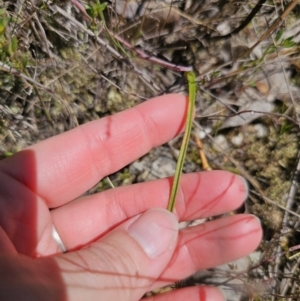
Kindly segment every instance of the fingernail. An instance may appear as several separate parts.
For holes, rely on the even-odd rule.
[[[262,225],[262,223],[259,217],[253,214],[249,214],[249,216],[251,216],[257,221],[260,226]]]
[[[237,177],[239,177],[241,179],[242,183],[241,187],[240,185],[240,190],[245,193],[245,195],[244,200],[245,202],[248,197],[249,192],[249,188],[248,183],[244,177],[237,175]]]
[[[128,227],[128,232],[131,237],[139,244],[147,255],[151,258],[156,258],[169,249],[173,248],[177,238],[178,230],[178,222],[175,216],[170,212],[164,209],[157,208],[151,209],[144,213]]]

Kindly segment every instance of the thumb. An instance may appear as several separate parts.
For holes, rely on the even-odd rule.
[[[119,300],[130,301],[139,300],[145,292],[149,291],[159,276],[166,267],[174,251],[176,245],[178,233],[178,222],[174,215],[168,211],[163,209],[151,209],[142,214],[127,221],[90,246],[77,252],[67,253],[58,257],[58,263],[62,271],[67,288],[69,300],[73,301],[78,300]]]

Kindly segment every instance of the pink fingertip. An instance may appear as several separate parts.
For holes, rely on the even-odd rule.
[[[237,178],[240,179],[241,184],[239,186],[239,191],[245,195],[244,197],[244,201],[246,201],[248,197],[249,192],[249,188],[248,183],[244,177],[237,175]]]

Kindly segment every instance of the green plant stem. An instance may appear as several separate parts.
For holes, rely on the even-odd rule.
[[[182,173],[183,166],[186,155],[188,144],[191,134],[193,119],[195,106],[196,92],[196,77],[194,71],[188,71],[186,75],[188,82],[189,95],[187,115],[186,116],[186,126],[184,135],[177,162],[171,193],[167,209],[172,212],[173,212],[175,206],[177,193],[178,193],[179,186]]]

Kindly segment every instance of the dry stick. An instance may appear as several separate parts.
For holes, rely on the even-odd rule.
[[[259,68],[261,68],[262,64],[265,66],[268,65],[275,64],[279,61],[277,60],[273,59],[269,62],[264,62],[260,63],[255,66],[242,70],[240,68],[229,73],[225,75],[223,75],[219,77],[206,82],[201,88],[201,89],[208,88],[225,80],[230,77],[235,76],[239,74],[245,74],[250,71],[254,71]],[[219,65],[209,69],[209,70],[204,71],[198,79],[202,78],[209,74],[226,66],[227,65],[235,63],[233,62],[235,61],[231,61],[228,63]],[[298,120],[297,122],[291,118],[290,117],[286,117],[294,123],[299,125],[299,124]],[[243,112],[237,112],[234,114],[240,114]],[[265,57],[268,58],[269,56]],[[294,102],[293,105],[295,106]],[[270,114],[271,116],[271,113],[267,113]],[[293,53],[294,52],[290,53],[293,54]]]
[[[135,52],[140,56],[140,58],[150,61],[155,64],[180,72],[185,72],[192,71],[192,67],[190,66],[184,66],[176,65],[158,58],[154,56],[146,54],[146,53],[141,50],[136,48],[133,46],[128,42],[113,32],[107,29],[108,33],[115,39],[119,41],[121,43],[127,48],[134,51]],[[79,1],[75,0],[71,0],[71,1],[83,14],[87,19],[91,20],[85,9]]]
[[[298,158],[297,156],[298,161],[297,168],[294,174],[290,191],[288,198],[288,200],[291,199],[291,201],[295,198],[297,191],[298,193],[299,185],[300,165],[300,150],[298,153]],[[294,227],[296,229],[298,229],[300,226],[300,218],[295,222]],[[298,203],[297,207],[297,211],[296,211],[299,215],[300,211],[300,206]]]
[[[55,63],[55,61],[51,52],[48,44],[48,40],[46,37],[46,35],[43,26],[42,26],[36,13],[35,11],[34,14],[32,16],[38,25],[39,29],[41,33],[41,45],[43,41],[46,49],[46,51],[51,61],[53,66],[55,66],[54,61]],[[44,101],[39,92],[39,91],[36,86],[32,87],[34,88],[35,92],[41,103],[43,109],[48,120],[49,121],[53,124],[53,121],[47,108]],[[32,21],[30,21],[31,26],[34,31],[35,31],[36,35],[40,38],[38,33]],[[25,69],[24,71],[28,76],[28,73]]]
[[[207,171],[212,170],[211,166],[210,166],[206,157],[205,152],[204,152],[202,143],[200,139],[197,135],[193,136],[195,137],[195,141],[199,151],[199,155],[201,159],[202,165],[203,170]]]
[[[300,249],[300,245],[296,245],[283,252],[277,253],[269,258],[265,260],[260,261],[259,263],[255,264],[249,268],[249,269],[238,272],[236,274],[221,282],[210,281],[202,283],[200,284],[205,284],[217,286],[221,286],[223,285],[228,286],[230,281],[236,279],[246,273],[247,274],[250,272],[248,271],[254,270],[260,267],[262,264],[271,262],[278,258],[282,257],[284,255],[288,256],[287,255],[289,252],[294,251]],[[296,264],[298,267],[299,263],[299,258]],[[291,257],[286,257],[289,259],[291,259]],[[295,266],[293,268],[295,271]],[[292,257],[295,256],[294,254]]]
[[[299,0],[294,0],[287,8],[282,14],[282,15],[277,18],[277,19],[270,27],[259,39],[255,44],[244,53],[233,61],[236,61],[241,58],[249,55],[254,49],[257,46],[264,40],[270,36],[273,32],[284,20],[287,16],[295,7],[298,4]]]
[[[29,82],[34,85],[43,89],[47,92],[51,94],[55,93],[50,89],[41,84],[33,79],[29,77],[23,73],[0,61],[0,71],[1,69],[13,75],[21,78],[28,82]]]
[[[300,215],[295,212],[294,212],[290,209],[281,205],[269,198],[263,195],[261,195],[255,191],[254,190],[250,190],[251,193],[257,195],[259,197],[263,198],[263,200],[283,210],[284,211],[286,212],[284,213],[288,213],[292,215],[293,215],[299,219],[300,217]]]
[[[291,185],[290,190],[286,204],[286,209],[282,223],[283,227],[282,226],[281,234],[283,235],[287,234],[288,228],[284,225],[288,225],[289,215],[289,214],[293,214],[296,215],[291,209],[294,203],[296,194],[297,194],[298,188],[298,178],[300,171],[300,150],[297,157],[298,161],[298,163],[296,169],[294,172]],[[277,260],[274,270],[275,272],[279,272],[280,268],[280,262],[281,261]],[[282,247],[279,245],[276,249],[276,253],[278,253],[282,251]],[[287,286],[284,286],[283,293],[285,293],[287,289]],[[299,215],[297,215],[298,217],[299,219]],[[295,226],[297,227],[297,223]]]
[[[56,5],[51,6],[53,7],[50,6],[50,8],[53,12],[57,12],[73,23],[90,36],[95,38],[98,43],[103,46],[115,57],[126,64],[126,65],[137,73],[140,77],[147,85],[153,92],[157,93],[160,89],[150,78],[146,77],[144,73],[138,69],[135,65],[119,53],[107,43],[97,36],[90,30],[85,27],[79,22],[74,18],[68,14],[66,12]]]
[[[298,122],[298,126],[300,129],[300,123],[299,116],[296,109],[296,105],[293,93],[292,92],[289,84],[288,81],[287,75],[283,66],[283,62],[282,61],[281,56],[277,48],[276,47],[276,51],[277,57],[279,61],[284,78],[286,86],[293,104],[295,109],[296,117],[296,118]],[[272,36],[273,42],[274,45],[275,43],[273,38]]]
[[[46,34],[43,27],[40,22],[36,12],[33,14],[33,18],[37,23],[39,28],[42,36],[42,38],[44,41],[44,43],[46,50],[47,53],[50,58],[53,65],[54,66],[55,66],[54,62],[54,58],[53,57],[52,52],[51,52],[48,44],[49,42],[46,36]]]
[[[208,94],[212,97],[216,99],[223,105],[228,109],[233,112],[237,115],[238,115],[238,112],[234,109],[232,108],[223,101],[218,97],[212,93],[205,89],[200,87],[199,89],[203,92]],[[245,120],[242,116],[240,117],[244,120]]]
[[[290,85],[288,84],[288,80],[286,72],[283,66],[283,62],[282,62],[280,54],[277,48],[276,47],[276,51],[277,57],[279,61],[284,77],[287,88],[289,94],[293,105],[295,110],[296,118],[298,123],[298,127],[300,128],[300,124],[299,115],[297,112],[296,107],[296,103],[292,92],[290,88]],[[274,40],[273,38],[273,42],[274,44]]]
[[[288,91],[293,105],[295,110],[296,117],[298,124],[299,129],[300,127],[300,125],[299,114],[297,113],[296,104],[293,94],[290,88],[290,85],[288,84],[288,80],[286,72],[283,66],[282,62],[280,58],[280,56],[278,56],[282,70],[285,80],[287,88]]]
[[[284,20],[287,16],[294,8],[298,2],[298,0],[294,0],[289,6],[283,13],[272,25],[261,37],[254,45],[243,54],[237,58],[232,62],[230,63],[233,63],[237,61],[239,59],[250,54],[257,45],[262,42],[265,38],[269,37],[276,28],[276,27],[280,25],[280,23],[284,21]],[[235,71],[231,74],[216,80],[217,81],[212,81],[208,83],[207,87],[221,80],[223,80],[227,77],[240,73],[240,70],[236,70],[238,71]],[[237,29],[233,32],[235,33],[237,32],[235,32]],[[298,125],[300,123],[298,120]],[[228,36],[226,35],[227,36],[222,36],[224,37]],[[252,69],[247,69],[250,70]],[[297,118],[298,119],[298,115]]]
[[[83,15],[85,20],[87,21],[91,21],[92,19],[87,13],[85,8],[84,7],[79,1],[75,0],[71,0],[71,1],[74,5],[74,6],[78,8],[79,10]]]
[[[48,110],[41,96],[40,95],[38,90],[33,81],[33,88],[36,94],[40,101],[41,105],[42,108],[49,122],[53,123],[53,122],[50,115]],[[41,25],[36,15],[36,13],[34,13],[25,21],[28,21],[31,25],[32,28],[36,35],[40,38],[38,33],[35,27],[33,22],[30,20],[33,18],[35,19],[39,26],[40,27]],[[52,56],[51,56],[49,48],[47,43],[47,39],[44,41],[46,45],[46,50],[48,55],[51,59],[52,61]],[[23,70],[24,73],[19,73],[22,74],[23,74],[29,78],[30,78],[28,73],[26,69]],[[20,72],[13,68],[9,71],[12,73],[18,72]],[[42,36],[44,33],[43,28],[41,27],[40,29],[42,33]],[[2,66],[5,70],[6,67],[4,62]],[[23,77],[24,80],[26,78],[24,77]],[[20,77],[22,78],[22,75]]]
[[[211,39],[217,40],[224,39],[230,37],[234,34],[236,34],[246,27],[259,11],[263,5],[266,1],[267,0],[259,0],[258,2],[247,17],[246,18],[238,27],[231,32],[225,35],[221,36],[217,36],[209,37]]]
[[[143,51],[133,46],[128,42],[119,36],[115,34],[111,31],[109,29],[108,33],[112,36],[127,48],[131,50],[132,50],[138,54],[140,58],[144,59],[153,63],[169,69],[171,69],[178,72],[185,72],[192,71],[192,66],[185,66],[177,65],[167,61],[158,58],[158,57],[147,54]]]
[[[296,168],[293,172],[293,176],[289,193],[286,203],[286,208],[289,209],[285,211],[283,221],[282,219],[281,235],[285,236],[286,234],[287,236],[288,229],[287,225],[289,224],[290,211],[294,205],[296,194],[298,190],[298,183],[297,179],[300,171],[300,150],[297,155],[298,163]],[[290,89],[290,85],[288,84],[288,80],[286,74],[286,73],[283,67],[280,55],[277,53],[284,76],[290,97],[292,101],[293,105],[295,109],[297,121],[297,125],[300,126],[299,118],[295,105],[295,100],[292,93]],[[281,294],[285,295],[286,291],[290,286],[289,282],[292,280],[287,280],[284,286],[283,284]],[[280,269],[280,263],[278,259],[274,268],[275,272],[278,272]],[[282,250],[282,246],[280,245],[276,248],[276,252],[278,252]],[[297,223],[299,222],[294,222],[293,227],[290,223],[290,227],[292,227],[297,228]],[[299,256],[300,253],[297,254],[292,256],[288,259],[291,259],[297,256]],[[297,260],[298,265],[299,264],[299,260]],[[298,206],[298,210],[299,212],[299,208]]]
[[[173,2],[172,0],[169,6],[169,9],[167,17],[163,20],[162,26],[158,29],[158,37],[160,37],[162,32],[163,32],[164,29],[170,16],[173,6]],[[143,17],[143,18],[146,17],[145,13]],[[157,41],[156,44],[157,46]]]
[[[160,89],[149,79],[145,78],[144,74],[133,65],[134,64],[120,54],[113,48],[108,44],[98,37],[91,31],[87,29],[79,22],[71,16],[69,15],[56,5],[52,6],[62,15],[71,21],[79,27],[85,32],[89,35],[95,37],[98,43],[105,47],[118,59],[125,62],[128,66],[134,70],[140,77],[145,80],[149,86],[153,89],[153,85],[156,89]],[[113,33],[112,31],[108,30],[108,32],[113,38],[117,40],[121,43],[127,48],[134,51],[138,54],[140,58],[144,59],[153,63],[173,70],[179,72],[187,72],[192,70],[192,66],[182,66],[176,65],[158,58],[154,56],[146,54],[146,53],[139,49],[137,49],[128,42],[123,39],[119,36]]]
[[[267,112],[263,111],[253,110],[242,110],[244,111],[240,111],[236,114],[228,115],[223,116],[225,115],[220,116],[216,115],[213,117],[231,118],[235,116],[240,115],[247,113],[255,113],[264,114],[270,116],[278,117],[280,118],[284,118],[288,120],[292,123],[296,125],[298,125],[298,121],[297,121],[291,117],[286,114],[276,113]],[[211,117],[209,116],[204,116],[207,117]]]
[[[254,179],[242,166],[225,151],[223,149],[219,144],[215,142],[215,140],[210,134],[206,133],[206,134],[209,138],[212,141],[217,145],[221,152],[227,158],[237,167],[243,177],[245,177],[258,192],[263,196],[264,196],[264,194],[257,180]],[[203,130],[201,126],[198,123],[194,123],[198,129],[199,129]]]
[[[164,7],[167,8],[171,7],[172,11],[176,13],[182,17],[186,19],[195,25],[201,25],[208,28],[212,30],[214,30],[214,28],[210,27],[207,23],[211,22],[210,21],[204,22],[200,20],[196,19],[188,14],[173,6],[171,6],[167,4],[165,4],[161,1],[159,4]],[[265,0],[264,0],[262,1],[267,1]]]
[[[48,86],[52,84],[58,80],[62,77],[70,72],[81,65],[79,64],[81,63],[77,63],[75,64],[64,72],[57,76],[53,79],[51,81],[47,82],[46,86]],[[96,50],[92,51],[92,53],[90,53],[85,59],[82,55],[82,58],[90,69],[97,74],[98,74],[98,71],[93,68],[90,64],[88,64],[87,60],[93,56],[93,55],[99,51],[100,47],[97,47]]]
[[[2,68],[2,70],[20,78],[21,78],[27,82],[31,83],[34,87],[38,87],[49,93],[51,95],[60,100],[65,106],[69,112],[72,116],[74,115],[72,110],[68,103],[62,98],[58,95],[57,95],[49,88],[36,81],[23,73],[15,69],[0,61],[0,71]],[[77,126],[78,124],[77,119],[75,119],[75,122]]]
[[[122,91],[126,94],[131,95],[135,97],[137,97],[144,100],[145,100],[149,99],[145,97],[138,94],[134,93],[128,91],[123,88],[120,87],[105,76],[102,74],[100,74],[101,77],[112,85],[116,87],[118,90]]]
[[[293,281],[293,285],[294,287],[296,283],[297,287],[298,281],[294,279],[292,278],[294,277],[286,277],[281,281],[280,286],[281,287],[280,296],[284,297],[291,286],[292,280],[295,280]],[[295,274],[299,268],[300,261],[300,257],[299,257],[294,265],[290,269],[289,276],[291,275],[295,275]],[[295,300],[299,300],[299,298],[295,299],[291,298],[285,299],[289,301]],[[289,295],[291,296],[291,291]]]
[[[116,87],[118,90],[122,91],[126,94],[134,96],[144,100],[148,99],[147,98],[141,95],[135,93],[129,92],[126,90],[120,87],[110,80],[105,76],[102,74],[100,74],[100,76],[112,85]],[[52,84],[56,81],[61,77],[78,67],[80,64],[78,63],[74,65],[66,71],[55,78],[46,84],[47,87]],[[87,58],[83,57],[82,58],[88,67],[89,68],[98,75],[99,72],[89,64],[87,60],[95,54],[100,49],[100,45],[99,47],[86,57]]]
[[[276,64],[278,61],[278,59],[274,59],[273,55],[268,55],[264,57],[266,58],[270,58],[273,60],[266,62],[262,62],[252,67],[250,67],[244,70],[239,69],[232,71],[227,74],[217,78],[213,79],[212,79],[205,84],[204,87],[207,88],[211,87],[213,85],[217,84],[226,79],[233,76],[248,72],[253,70],[254,71],[259,68],[261,68],[262,64],[265,66],[268,65]],[[201,73],[200,77],[196,79],[200,79],[206,76],[215,71],[223,68],[234,63],[233,59],[232,61],[222,64],[217,65],[202,72]],[[285,55],[293,54],[298,52],[298,49],[293,49],[293,50],[289,52],[285,51],[286,53]]]
[[[257,45],[258,45],[264,40],[270,36],[277,27],[281,25],[281,24],[288,15],[295,7],[298,4],[299,0],[294,0],[286,9],[282,14],[282,15],[277,18],[277,19],[271,26],[259,39],[256,43],[243,54],[234,61],[236,61],[241,58],[250,54],[254,49]],[[278,274],[279,270],[280,262],[278,259],[275,264],[274,270],[275,274],[277,272]],[[276,251],[278,251],[277,252],[282,250],[280,246],[279,245]]]
[[[270,203],[287,212],[299,218],[300,216],[300,215],[294,212],[287,207],[282,206],[270,199],[265,196],[259,184],[242,166],[234,159],[230,156],[222,149],[220,145],[217,144],[223,154],[238,168],[241,173],[252,185],[259,193],[256,192],[251,190],[251,193],[256,194],[256,195],[261,197],[268,203]],[[296,175],[300,173],[300,158],[299,161],[297,168],[293,181],[295,181],[294,185],[295,183],[296,185]],[[295,193],[296,186],[292,186],[291,193]],[[213,137],[211,135],[207,134],[208,137],[213,141],[214,141]],[[201,129],[201,128],[196,122],[196,126]],[[300,157],[300,151],[299,153],[299,159]]]

